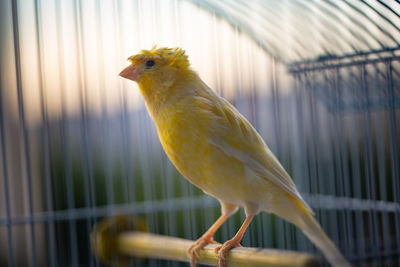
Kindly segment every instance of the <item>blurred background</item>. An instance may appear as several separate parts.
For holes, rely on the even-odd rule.
[[[305,1],[299,0],[218,0],[86,0],[3,0],[0,6],[0,266],[102,266],[92,255],[89,237],[95,223],[102,218],[124,214],[138,214],[144,216],[150,232],[196,240],[220,215],[219,203],[184,180],[169,161],[159,144],[153,123],[148,115],[136,84],[117,77],[129,56],[154,46],[184,47],[194,68],[208,85],[233,103],[256,128],[293,178],[300,192],[315,211],[318,221],[348,259],[356,266],[400,266],[400,164],[399,153],[400,129],[400,2],[392,0]],[[300,231],[276,217],[264,213],[257,216],[241,242],[246,246],[286,249],[319,253]],[[217,232],[216,240],[222,242],[233,236],[245,218],[242,209]],[[183,266],[183,263],[153,260],[130,263],[145,266]]]

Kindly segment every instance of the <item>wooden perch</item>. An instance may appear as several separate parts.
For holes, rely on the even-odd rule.
[[[114,222],[110,224],[109,220],[102,222],[96,226],[92,236],[92,242],[94,251],[103,261],[111,263],[117,261],[121,263],[126,262],[128,257],[151,258],[191,262],[186,252],[188,248],[194,241],[137,231],[121,231],[122,216],[117,218],[113,218]],[[323,266],[318,257],[311,254],[273,249],[265,249],[240,247],[232,250],[227,258],[227,263],[228,267],[273,266]],[[214,248],[218,245],[207,245],[199,254],[198,263],[217,266],[218,262],[218,257],[214,252]]]

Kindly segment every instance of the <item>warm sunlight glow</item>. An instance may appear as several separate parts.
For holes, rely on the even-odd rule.
[[[144,105],[136,84],[120,78],[118,74],[122,68],[128,64],[126,58],[142,49],[149,49],[154,45],[161,46],[182,46],[187,52],[193,68],[198,71],[208,85],[230,99],[245,91],[269,87],[271,61],[269,56],[247,36],[234,29],[231,25],[217,17],[187,2],[179,2],[170,0],[157,2],[149,1],[129,1],[113,2],[83,1],[79,3],[72,1],[40,1],[37,30],[35,19],[35,9],[33,4],[21,6],[19,21],[20,27],[23,90],[25,98],[26,109],[29,123],[35,123],[40,117],[41,86],[43,90],[44,106],[49,116],[59,116],[64,112],[70,115],[79,113],[82,105],[88,110],[100,114],[104,112],[112,113],[126,104],[128,109],[134,109]]]

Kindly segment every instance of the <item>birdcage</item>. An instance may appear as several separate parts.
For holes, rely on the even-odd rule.
[[[208,85],[230,101],[254,126],[291,176],[327,234],[355,266],[400,266],[400,137],[400,5],[398,1],[280,1],[176,0],[106,1],[10,0],[0,2],[1,71],[0,96],[0,266],[102,266],[102,262],[92,253],[90,234],[99,220],[124,215],[142,217],[148,232],[196,240],[220,215],[219,203],[186,181],[168,160],[159,143],[153,123],[148,115],[136,85],[117,77],[127,57],[153,45],[184,47],[193,66]],[[261,212],[251,225],[242,242],[246,246],[292,250],[320,254],[309,240],[294,226],[275,216]],[[234,235],[245,217],[241,209],[221,227],[214,238],[221,243]],[[128,264],[140,266],[181,266],[185,263],[156,259],[129,259]]]

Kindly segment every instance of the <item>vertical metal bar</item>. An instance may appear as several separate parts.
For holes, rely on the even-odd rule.
[[[370,128],[369,159],[371,166],[370,197],[373,201],[378,201],[378,188],[375,187],[378,183],[380,188],[382,182],[379,179],[377,158],[379,143],[380,139],[374,138],[374,135],[376,136],[376,126],[378,118],[378,112],[375,112],[371,115],[372,111],[369,107],[368,112],[369,122]],[[378,259],[380,252],[381,246],[380,242],[379,219],[379,214],[377,210],[372,210],[371,212],[373,227],[373,233],[374,235],[372,239],[374,243],[375,254],[374,257],[374,264],[379,267],[380,261]],[[368,65],[373,69],[373,75],[369,76],[373,79],[371,82],[372,85],[375,85],[370,92],[375,95],[369,97],[369,101],[371,97],[375,98],[379,87],[377,85],[379,81],[376,78],[376,74],[378,71],[378,67],[377,63]]]
[[[133,166],[134,162],[131,156],[131,151],[132,147],[130,139],[131,138],[130,129],[130,122],[128,114],[128,109],[126,89],[121,78],[120,82],[120,86],[118,87],[119,93],[119,99],[121,107],[120,112],[120,123],[121,139],[122,147],[119,151],[119,153],[121,164],[122,185],[123,185],[122,192],[124,204],[127,204],[134,200],[130,194],[131,190],[129,190],[130,187],[135,188],[131,183],[133,179]],[[115,43],[116,51],[115,55],[118,63],[121,63],[122,58],[122,51],[124,51],[124,42],[122,30],[123,25],[122,14],[122,6],[121,1],[114,1],[113,8],[113,18],[115,30]],[[133,259],[129,259],[129,265],[133,265]],[[97,266],[97,260],[96,263]]]
[[[64,61],[64,45],[62,37],[63,32],[61,8],[61,3],[56,0],[56,20],[58,52],[58,68],[60,79],[60,83],[59,83],[61,94],[61,113],[63,140],[64,163],[67,195],[67,203],[68,211],[76,207],[75,198],[74,185],[72,173],[71,150],[71,146],[69,134],[69,124],[66,112],[65,72]],[[68,224],[70,233],[69,236],[69,247],[71,251],[71,263],[74,267],[78,265],[78,259],[79,255],[78,248],[77,235],[76,222],[71,220]]]
[[[389,108],[389,124],[390,154],[390,165],[392,177],[393,202],[400,203],[400,181],[399,150],[398,137],[397,133],[398,129],[398,124],[396,116],[395,91],[393,74],[394,70],[393,67],[393,63],[390,61],[386,63],[388,95],[387,93]],[[395,240],[394,251],[399,251],[400,247],[400,212],[398,211],[394,213],[395,223]]]
[[[337,196],[341,196],[341,189],[342,185],[341,181],[342,171],[340,163],[339,145],[340,143],[339,139],[340,133],[338,127],[340,114],[333,104],[331,103],[338,99],[338,93],[335,89],[334,79],[335,72],[331,69],[327,69],[319,71],[324,78],[323,84],[323,88],[316,88],[316,90],[324,90],[323,94],[331,97],[333,99],[326,99],[325,106],[327,112],[324,119],[333,128],[328,131],[323,132],[320,134],[329,136],[326,139],[330,144],[331,153],[328,155],[324,153],[316,156],[326,164],[326,167],[322,166],[320,167],[320,171],[322,174],[321,178],[326,179],[327,183],[321,182],[320,185],[320,193]],[[330,211],[326,210],[322,214],[321,218],[322,222],[327,224],[329,230],[329,234],[332,240],[339,240],[339,215],[337,210]],[[320,140],[319,150],[323,149],[326,145]],[[317,129],[324,129],[325,127],[316,126]],[[321,112],[316,111],[317,116]]]
[[[354,131],[350,137],[351,149],[351,164],[352,170],[351,174],[353,179],[353,197],[362,199],[363,198],[360,168],[361,161],[360,156],[359,138],[360,124],[357,120],[355,116],[351,117]],[[363,239],[365,233],[364,228],[363,211],[359,210],[355,210],[355,214],[356,234],[355,233],[356,243],[356,253],[358,253],[358,258],[362,258],[365,257],[365,243]],[[360,88],[363,88],[356,81],[361,77],[357,77],[352,68],[351,73],[352,79],[351,84],[352,88],[356,88],[355,95],[360,94]],[[355,109],[359,109],[361,107],[357,103],[353,103]]]
[[[119,99],[121,106],[120,112],[121,112],[120,128],[121,134],[122,149],[120,149],[121,166],[122,170],[123,194],[124,203],[129,203],[129,180],[132,174],[132,168],[133,160],[131,159],[129,149],[131,148],[130,139],[129,123],[127,109],[127,103],[126,88],[123,87],[119,87]],[[122,57],[121,53],[124,49],[122,38],[121,28],[123,24],[120,11],[122,6],[120,1],[114,1],[113,8],[113,18],[115,29],[115,43],[116,51],[115,55],[118,62],[120,62]]]
[[[143,179],[142,178],[140,163],[139,153],[132,154],[133,160],[135,166],[132,170],[133,174],[137,174],[138,175],[132,176],[132,180],[130,180],[132,188],[131,193],[133,201],[139,201],[139,196],[136,191]],[[133,135],[129,136],[137,136],[140,138],[139,128],[141,112],[138,112],[133,114],[133,123],[131,119],[129,125],[128,131]],[[141,30],[139,18],[140,14],[139,7],[139,1],[135,1],[133,4],[134,8],[133,9],[134,18],[137,22],[138,28],[138,36],[141,36]],[[134,139],[134,144],[139,152],[140,150],[140,146],[137,141],[139,139]]]
[[[89,124],[90,118],[88,115],[87,89],[86,78],[86,62],[84,56],[84,42],[85,42],[83,30],[83,20],[82,1],[77,0],[74,1],[75,31],[77,38],[76,44],[77,56],[77,65],[80,95],[80,112],[81,134],[81,138],[82,146],[81,144],[82,165],[84,181],[84,190],[85,192],[84,197],[85,205],[88,209],[96,205],[93,175],[93,161],[91,156],[90,133]],[[91,214],[88,214],[86,220],[86,231],[90,234],[92,231],[92,226],[93,218]],[[89,257],[89,266],[94,266],[94,261],[93,257]],[[88,243],[88,250],[91,254],[90,247],[90,240]],[[96,260],[96,265],[98,264]]]
[[[338,132],[344,130],[339,126],[340,120],[340,115],[338,108],[338,102],[340,98],[340,93],[336,84],[337,73],[337,69],[329,69],[324,71],[329,73],[326,76],[330,74],[334,77],[325,78],[325,82],[324,84],[327,88],[329,90],[328,95],[330,95],[333,103],[326,103],[328,109],[330,109],[330,114],[328,114],[328,118],[330,118],[331,131],[329,133],[329,141],[331,144],[332,152],[332,156],[325,156],[325,161],[329,157],[330,161],[329,172],[329,180],[334,182],[334,186],[332,186],[333,192],[329,189],[326,193],[330,194],[332,193],[337,196],[343,196],[343,173],[340,156],[341,156],[340,151],[341,132]],[[331,229],[333,229],[332,239],[340,240],[340,234],[338,230],[338,224],[340,221],[340,214],[338,214],[338,211],[332,211],[334,225],[331,224]]]
[[[386,168],[387,156],[388,144],[387,146],[388,141],[387,122],[388,116],[386,111],[384,112],[380,112],[377,114],[375,132],[375,138],[377,145],[376,155],[377,161],[377,178],[379,182],[379,192],[380,200],[385,201],[392,201],[388,199],[388,193],[387,189],[388,185],[387,180],[389,173]],[[389,219],[390,213],[383,211],[380,212],[381,222],[381,229],[382,233],[381,242],[379,245],[380,249],[380,256],[391,252],[390,235],[391,230],[390,228]],[[379,89],[388,94],[388,88],[386,84],[385,77],[385,71],[383,74],[379,67],[375,73],[375,88]],[[394,265],[393,259],[391,257],[387,257],[387,265],[390,266]],[[384,64],[380,63],[380,67],[387,68]]]
[[[102,127],[101,136],[103,151],[105,155],[103,169],[105,174],[107,207],[114,205],[114,188],[112,170],[112,155],[114,152],[112,149],[112,141],[110,137],[110,128],[109,126],[110,122],[108,117],[107,110],[106,94],[104,85],[105,81],[104,62],[102,52],[103,52],[102,37],[102,26],[103,26],[101,14],[101,1],[96,1],[95,5],[96,29],[96,40],[97,60],[98,58],[97,67],[97,79],[100,81],[99,84],[101,107],[101,123]]]
[[[307,164],[308,162],[311,195],[315,195],[319,193],[319,183],[317,153],[317,147],[316,140],[317,136],[316,129],[316,118],[315,118],[317,114],[314,96],[315,87],[316,85],[317,73],[313,72],[307,74],[309,75],[306,87],[305,92],[308,102],[306,106],[306,114],[308,117],[308,125],[309,129],[307,133],[308,157]],[[320,219],[325,219],[325,210],[320,209],[315,212],[316,216],[322,225],[326,224]]]
[[[303,179],[305,184],[306,191],[311,197],[313,194],[312,185],[312,176],[310,162],[311,159],[310,154],[310,148],[309,144],[310,140],[310,122],[309,113],[307,112],[309,105],[308,91],[310,86],[310,82],[309,82],[311,74],[310,72],[303,72],[299,77],[301,80],[301,85],[299,93],[300,99],[298,107],[299,117],[299,127],[301,147],[301,155],[304,160],[302,162],[303,175]],[[304,237],[305,245],[307,251],[314,251],[313,246],[308,238]],[[315,212],[319,212],[319,210],[314,210]],[[302,237],[305,235],[303,233]]]
[[[304,187],[308,190],[309,195],[311,195],[311,182],[309,166],[308,164],[309,160],[309,156],[307,143],[308,143],[306,130],[307,128],[306,124],[305,111],[305,106],[307,106],[306,93],[306,82],[308,78],[306,73],[302,73],[300,74],[296,74],[297,86],[296,91],[296,98],[298,99],[296,107],[297,114],[299,142],[299,149],[300,153],[298,156],[299,159],[303,159],[301,162],[301,176],[305,185]],[[301,239],[300,244],[304,245],[304,249],[308,251],[311,249],[311,245],[309,241],[301,234]]]
[[[52,188],[52,184],[50,174],[50,154],[49,133],[47,111],[45,102],[44,83],[43,84],[44,75],[42,65],[42,37],[40,27],[41,21],[40,0],[35,0],[34,6],[35,12],[35,20],[37,56],[37,67],[39,71],[39,81],[41,116],[41,142],[42,164],[42,168],[44,179],[45,203],[47,211],[51,214],[53,213]],[[49,220],[47,224],[48,250],[49,266],[57,266],[57,259],[55,233],[55,223]]]
[[[339,158],[340,170],[341,168],[340,174],[342,181],[342,195],[349,198],[351,197],[350,186],[350,180],[349,169],[348,164],[349,160],[347,140],[346,125],[344,114],[342,114],[341,106],[342,100],[347,96],[343,94],[345,84],[342,77],[340,68],[336,66],[335,71],[335,90],[337,95],[334,107],[336,109],[336,113],[340,112],[341,118],[337,122],[335,127],[338,131],[339,137],[338,135]],[[343,251],[348,254],[354,246],[351,236],[353,222],[350,210],[344,210],[342,218],[343,222]]]
[[[282,135],[280,142],[281,144],[281,148],[282,162],[284,165],[284,167],[291,176],[291,179],[294,179],[293,174],[294,176],[293,167],[293,162],[292,157],[293,155],[291,151],[293,141],[290,134],[293,130],[293,125],[291,122],[290,113],[292,110],[292,105],[288,102],[292,100],[283,93],[279,93],[278,96],[279,106],[283,102],[285,112],[280,112],[281,129]],[[296,240],[295,236],[296,230],[295,226],[285,221],[286,247],[286,249],[295,249],[296,245]],[[285,77],[286,73],[284,71],[282,62],[278,66],[278,86],[279,84],[278,90],[281,91],[289,90],[293,90],[293,88],[288,86],[289,82],[285,83],[284,79],[289,79],[289,77]]]
[[[371,121],[370,108],[369,89],[368,73],[365,65],[361,65],[361,73],[363,93],[365,98],[365,101],[362,108],[363,112],[363,124],[364,142],[363,146],[364,160],[364,164],[366,183],[366,198],[375,200],[376,196],[374,183],[373,179],[375,171],[374,170],[374,164],[372,156],[373,150],[372,152]],[[372,255],[377,255],[377,242],[376,238],[377,234],[376,227],[376,213],[371,210],[367,212],[369,231],[369,236],[370,248],[372,252]],[[376,263],[374,260],[373,262],[374,266]]]
[[[28,130],[26,124],[25,117],[24,102],[22,85],[21,74],[21,59],[20,55],[19,34],[18,15],[18,11],[17,0],[12,0],[12,18],[14,50],[15,65],[16,77],[17,91],[18,105],[18,113],[19,117],[20,129],[22,129],[22,138],[21,143],[23,144],[23,148],[24,158],[26,170],[26,177],[28,188],[28,209],[29,217],[32,218],[33,216],[33,198],[32,185],[31,166],[31,162],[29,154],[29,147]],[[34,224],[33,220],[31,220],[29,229],[30,233],[30,239],[32,266],[36,266],[36,250]]]
[[[112,139],[110,137],[110,122],[107,111],[107,98],[104,83],[105,85],[104,59],[103,54],[103,33],[102,35],[103,22],[101,14],[101,8],[102,1],[96,1],[95,4],[96,45],[97,59],[97,78],[100,82],[99,83],[101,114],[101,123],[102,127],[100,137],[101,135],[101,145],[104,157],[102,155],[103,168],[105,175],[107,207],[107,213],[111,213],[111,209],[115,202],[114,193],[115,187],[114,189],[113,176],[112,157],[114,152],[113,149]],[[93,178],[90,182],[92,192],[95,192],[95,182]],[[95,207],[96,205],[96,199],[93,195],[93,200],[91,204]],[[90,265],[94,264],[93,258],[89,257]],[[88,215],[87,221],[92,221],[90,217]],[[87,153],[93,153],[92,148]],[[116,262],[116,258],[114,258],[112,263]],[[99,264],[96,260],[95,265]],[[115,228],[110,230],[115,231]],[[90,255],[90,248],[88,252]],[[89,242],[89,248],[90,246],[90,240]]]
[[[81,117],[82,141],[81,152],[82,156],[83,176],[84,176],[85,206],[88,208],[92,208],[96,206],[95,194],[93,178],[94,174],[93,167],[93,160],[91,154],[90,133],[89,124],[90,118],[89,118],[87,109],[83,99],[87,99],[86,90],[81,86]],[[92,228],[93,218],[91,214],[87,214],[86,221],[86,230],[88,233],[92,233]],[[94,262],[93,257],[89,257],[89,266],[93,266]],[[91,253],[89,249],[90,245],[89,241],[88,246],[89,253]]]
[[[166,184],[167,198],[171,198],[176,197],[175,187],[176,185],[175,180],[177,179],[175,170],[172,168],[174,168],[168,161],[167,157],[163,154],[164,161],[163,159],[163,161],[166,166],[166,176],[165,178],[169,180]],[[173,215],[170,211],[167,216],[168,224],[168,231],[169,235],[176,236],[177,234],[177,229],[176,225],[177,225],[176,213],[175,211]]]
[[[4,114],[3,107],[4,109],[3,98],[3,90],[2,81],[0,81],[0,135],[1,155],[3,170],[2,169],[3,174],[4,190],[4,197],[6,213],[6,218],[7,234],[8,256],[8,263],[9,267],[14,267],[14,257],[13,246],[12,227],[11,216],[10,199],[8,169],[6,142],[5,132]]]
[[[305,93],[308,101],[306,108],[307,109],[308,121],[309,130],[307,134],[308,142],[307,144],[309,147],[308,151],[309,155],[308,161],[310,173],[310,186],[311,194],[318,194],[318,172],[316,164],[316,155],[315,136],[316,138],[315,129],[315,117],[316,113],[313,93],[315,89],[315,85],[316,73],[312,72],[307,74],[309,75],[307,82],[306,89]]]
[[[215,72],[214,79],[216,82],[216,88],[214,89],[218,94],[223,95],[224,92],[222,91],[221,84],[221,75],[219,63],[220,63],[219,42],[220,38],[217,29],[217,25],[218,25],[217,21],[217,17],[214,13],[212,17],[213,32],[213,36],[214,48],[215,48],[213,52],[214,57],[212,58],[216,59],[214,61],[215,65],[214,66]]]
[[[283,140],[279,138],[282,137],[282,129],[281,118],[279,92],[279,83],[277,73],[277,62],[273,57],[271,60],[271,77],[272,99],[272,107],[273,121],[274,141],[276,141],[272,143],[272,150],[275,150],[275,154],[278,159],[282,160],[282,144]],[[286,222],[278,218],[277,222],[278,234],[277,239],[279,248],[286,248],[287,244],[286,235]]]
[[[289,86],[288,90],[290,90],[290,97],[285,97],[286,101],[288,109],[286,113],[286,117],[285,130],[287,133],[287,140],[286,156],[288,164],[287,170],[291,175],[291,177],[294,181],[296,178],[296,186],[299,190],[299,184],[297,179],[296,158],[296,137],[294,136],[298,134],[295,124],[293,120],[293,112],[295,112],[297,100],[293,99],[293,95],[296,95],[296,90],[294,87],[295,81],[293,76],[289,76],[285,71],[282,75],[282,79],[290,79]],[[297,234],[298,229],[291,224],[287,224],[288,230],[288,249],[293,250],[298,250],[298,239],[297,241],[298,232]]]
[[[67,119],[65,113],[65,107],[63,103],[62,110],[62,132],[64,133],[63,140],[64,164],[65,171],[67,203],[67,207],[69,211],[75,208],[75,196],[73,180],[72,173],[72,168],[70,148],[69,127]],[[68,223],[69,231],[69,246],[71,253],[71,263],[74,267],[78,265],[78,261],[77,232],[75,219],[72,218],[72,215],[69,215],[70,218]]]
[[[335,135],[335,129],[329,131],[330,118],[338,118],[338,114],[336,110],[332,109],[332,106],[330,102],[320,98],[324,95],[331,95],[334,89],[332,69],[327,69],[323,70],[318,70],[314,71],[313,83],[311,92],[312,94],[311,105],[312,113],[311,120],[313,132],[312,142],[315,150],[316,182],[317,193],[320,195],[330,195],[337,196],[340,192],[339,188],[340,184],[340,169],[337,163],[337,144],[332,139],[332,135]],[[324,226],[324,230],[333,241],[337,241],[339,237],[338,212],[335,210],[329,210],[324,207],[320,212],[320,224]],[[332,149],[330,154],[326,153],[327,149],[331,148],[326,142],[334,143]]]
[[[140,148],[138,148],[140,156],[138,159],[140,166],[141,174],[140,181],[142,189],[143,195],[139,201],[148,201],[153,200],[152,187],[154,177],[149,166],[146,162],[152,162],[149,157],[153,152],[153,148],[150,142],[151,135],[150,130],[149,124],[147,122],[146,118],[142,116],[138,116],[138,125],[136,129],[136,133],[143,141],[138,144]],[[138,0],[135,7],[136,11],[139,31],[138,35],[143,38],[143,27],[142,22],[145,11],[143,8],[143,4],[142,0]],[[156,226],[155,215],[152,213],[146,213],[146,221],[151,231],[155,231]],[[150,261],[150,265],[153,266],[154,265],[154,261]],[[139,38],[139,45],[141,45],[140,40]],[[152,209],[151,205],[150,207],[151,211]],[[135,200],[138,201],[139,199]]]

